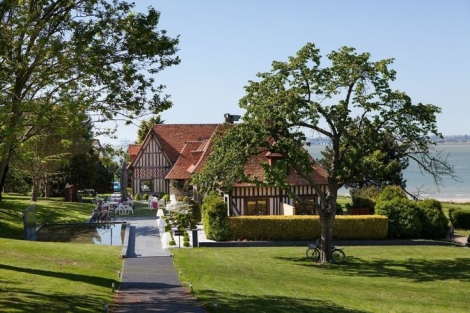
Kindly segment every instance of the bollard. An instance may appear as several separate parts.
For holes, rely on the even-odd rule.
[[[199,247],[198,238],[198,231],[197,229],[193,229],[192,232],[193,248]]]

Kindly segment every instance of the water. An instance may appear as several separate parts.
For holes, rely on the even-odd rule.
[[[56,242],[90,243],[100,245],[105,245],[122,246],[123,244],[126,225],[125,223],[82,223],[78,224],[47,224],[43,226],[38,230],[36,235],[37,241]]]
[[[448,154],[447,160],[454,168],[457,178],[455,180],[447,176],[443,178],[441,185],[436,186],[431,175],[420,172],[418,165],[410,160],[410,164],[404,173],[404,177],[407,183],[407,190],[414,194],[419,194],[421,199],[432,198],[444,201],[465,202],[470,202],[470,144],[444,144],[436,146],[437,150],[443,150],[441,156],[445,157]],[[321,151],[326,147],[321,145],[315,145],[306,148],[314,158],[322,158]],[[348,189],[343,188],[339,190],[339,195],[349,195]]]

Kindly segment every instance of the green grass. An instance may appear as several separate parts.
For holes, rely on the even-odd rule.
[[[23,229],[22,212],[31,205],[36,205],[37,209],[36,218],[37,226],[47,223],[85,222],[95,206],[90,203],[63,202],[63,198],[50,198],[46,199],[42,198],[35,203],[29,201],[29,197],[22,196],[3,194],[3,201],[0,202],[0,238],[23,239],[24,235]]]
[[[218,248],[174,249],[174,262],[178,273],[181,269],[181,280],[186,287],[193,283],[194,295],[208,308],[212,307],[214,298],[218,301],[218,312],[372,312],[469,312],[470,304],[467,300],[470,287],[470,273],[467,268],[470,261],[470,253],[468,248],[428,246],[394,246],[392,247],[345,247],[347,258],[345,264],[321,266],[310,262],[305,258],[305,248],[297,247],[269,248]]]
[[[118,288],[119,279],[117,271],[122,269],[121,247],[84,244],[33,242],[20,240],[24,238],[22,219],[22,213],[24,209],[31,205],[28,197],[4,194],[0,206],[0,312],[104,312],[104,303],[112,303],[115,294],[110,291],[112,282]],[[37,203],[37,224],[59,222],[83,222],[87,220],[94,206],[89,203],[77,203],[63,202],[63,199],[40,199]]]
[[[119,285],[118,270],[122,270],[121,248],[114,246],[102,246],[87,244],[50,243],[38,242],[32,242],[8,239],[0,239],[0,246],[2,251],[0,257],[0,312],[103,312],[104,303],[111,303],[116,295],[112,293],[111,287],[114,282],[117,289]]]

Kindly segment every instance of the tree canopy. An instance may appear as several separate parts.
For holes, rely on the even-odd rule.
[[[163,124],[164,122],[159,114],[147,120],[142,120],[138,130],[138,136],[136,142],[137,143],[142,143],[144,140],[149,131],[154,127],[152,126],[159,124]]]
[[[358,182],[358,176],[366,175],[365,168],[373,162],[375,178],[380,179],[379,170],[385,171],[393,158],[396,167],[405,166],[399,162],[405,154],[437,179],[442,175],[452,174],[453,170],[444,159],[431,153],[434,142],[429,139],[431,134],[440,136],[436,123],[436,115],[442,111],[438,106],[432,104],[414,103],[406,93],[392,89],[391,83],[396,79],[396,73],[391,67],[393,59],[373,61],[369,53],[359,53],[352,47],[343,47],[328,54],[323,62],[319,51],[313,43],[308,43],[285,62],[273,61],[271,71],[257,74],[258,79],[249,81],[245,88],[246,94],[240,101],[240,107],[245,110],[242,123],[230,128],[215,141],[213,151],[198,181],[213,187],[222,186],[229,188],[235,181],[244,180],[259,181],[258,177],[247,177],[244,172],[244,165],[251,157],[264,151],[282,154],[282,161],[272,166],[264,165],[263,183],[286,187],[284,166],[290,166],[316,190],[321,202],[320,216],[322,244],[321,262],[330,261],[331,231],[335,220],[337,192],[341,186]],[[315,162],[303,147],[308,132],[326,137],[331,140],[328,156],[322,163],[328,174],[328,191],[324,191],[311,177]],[[399,155],[395,157],[377,154],[384,142],[389,142],[388,147]]]
[[[164,85],[156,83],[154,75],[169,66],[178,64],[180,60],[176,55],[179,38],[170,38],[164,30],[157,29],[160,13],[150,6],[145,14],[133,11],[134,4],[117,0],[27,0],[23,1],[7,0],[0,2],[0,116],[1,123],[0,134],[0,183],[4,182],[5,171],[11,158],[18,145],[35,135],[45,131],[53,120],[64,115],[80,117],[85,114],[91,117],[94,123],[120,119],[130,122],[137,117],[158,113],[172,106],[167,96],[163,93]]]

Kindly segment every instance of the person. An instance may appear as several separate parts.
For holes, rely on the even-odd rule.
[[[98,194],[96,193],[94,200],[95,203],[98,204],[100,203],[100,198]]]
[[[158,210],[158,199],[155,195],[152,200],[152,207],[154,210]]]

